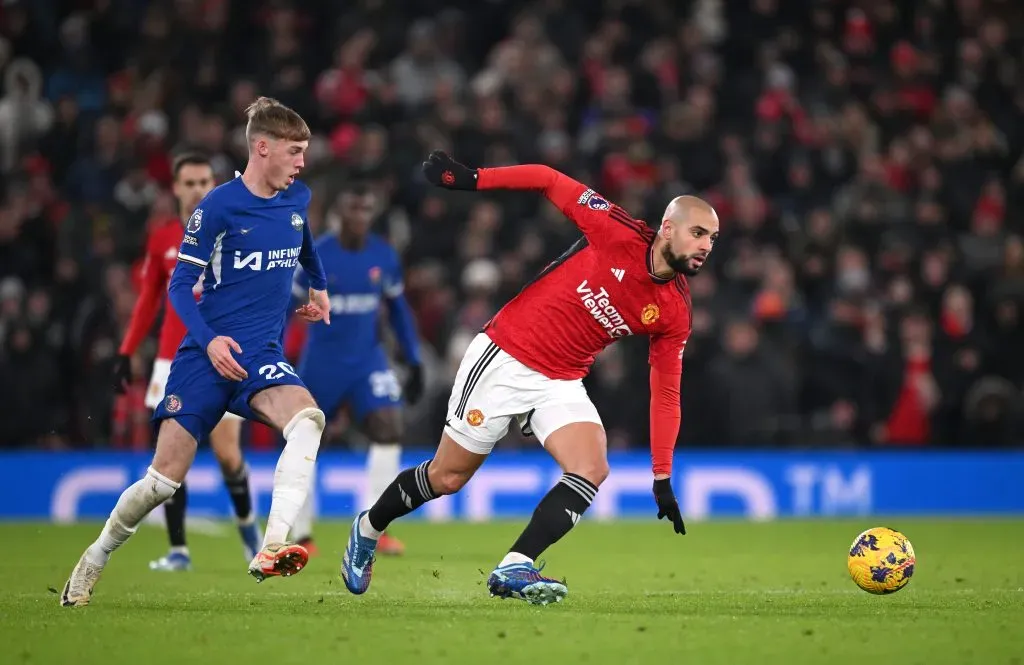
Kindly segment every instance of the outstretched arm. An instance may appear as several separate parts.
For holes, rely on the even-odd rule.
[[[506,189],[539,191],[578,226],[592,244],[599,244],[644,234],[646,227],[644,223],[634,219],[623,209],[609,202],[587,186],[560,172],[547,166],[534,164],[489,168],[470,169],[443,152],[434,151],[423,164],[424,176],[434,185],[451,189],[472,190]]]
[[[585,185],[560,172],[545,165],[528,164],[512,166],[478,169],[478,189],[484,190],[493,189],[531,190],[542,192],[556,207],[563,211],[577,201],[581,193],[588,189]]]

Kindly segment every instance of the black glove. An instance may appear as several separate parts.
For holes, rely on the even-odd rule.
[[[433,185],[449,189],[462,190],[477,190],[477,172],[456,161],[446,153],[439,150],[432,151],[426,161],[422,163],[422,169],[425,177]]]
[[[116,357],[113,368],[114,389],[117,394],[124,394],[132,381],[131,362],[131,357],[120,354]]]
[[[424,380],[422,366],[418,365],[410,365],[408,368],[408,374],[403,389],[403,394],[406,402],[411,405],[416,404],[422,396],[424,391]]]
[[[672,521],[675,533],[686,535],[685,526],[669,479],[656,479],[653,484],[653,490],[658,509],[658,520],[667,517]]]

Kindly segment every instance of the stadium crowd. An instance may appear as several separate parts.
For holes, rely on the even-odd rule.
[[[135,283],[147,228],[177,214],[169,188],[169,155],[190,146],[210,152],[221,181],[245,165],[240,111],[259,94],[274,96],[303,114],[314,132],[304,179],[315,190],[310,222],[321,233],[338,227],[334,195],[342,181],[370,181],[384,200],[376,228],[396,245],[406,263],[408,296],[417,316],[429,381],[428,397],[409,412],[409,444],[434,445],[458,360],[472,336],[523,283],[575,240],[580,232],[540,197],[522,193],[456,194],[429,189],[418,173],[427,152],[443,147],[471,166],[542,162],[567,172],[654,225],[670,197],[690,192],[709,198],[722,218],[722,236],[702,274],[692,279],[693,333],[683,360],[683,445],[920,445],[995,446],[1021,444],[1024,392],[1024,8],[1016,2],[971,0],[536,0],[351,0],[5,0],[0,6],[0,191],[0,444],[5,446],[146,447],[152,440],[142,399],[151,357],[139,354],[134,390],[115,400],[110,368],[136,296]],[[586,384],[616,447],[647,447],[647,340],[627,339],[602,354]],[[287,344],[293,358],[300,347],[302,329],[290,329]],[[344,418],[330,432],[345,439]]]

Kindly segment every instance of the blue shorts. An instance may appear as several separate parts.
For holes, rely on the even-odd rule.
[[[338,362],[331,360],[329,352],[320,353],[313,349],[305,354],[299,366],[299,376],[329,420],[342,405],[348,405],[356,422],[362,423],[369,414],[385,408],[402,406],[401,387],[383,351],[379,349],[358,360],[351,362]]]
[[[155,425],[166,418],[174,418],[199,441],[203,441],[227,411],[249,420],[262,420],[250,409],[249,402],[253,395],[266,388],[282,385],[306,386],[287,362],[279,345],[269,344],[258,350],[234,356],[249,376],[243,381],[232,381],[219,375],[205,351],[196,347],[180,348],[172,362],[163,400],[154,411],[153,418]]]

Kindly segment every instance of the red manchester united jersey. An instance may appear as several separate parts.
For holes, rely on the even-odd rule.
[[[177,262],[177,253],[184,236],[184,230],[180,221],[174,218],[153,229],[147,241],[141,277],[142,286],[124,339],[119,352],[125,355],[133,355],[150,330],[166,294],[167,286]],[[157,359],[172,360],[186,332],[186,328],[172,308],[168,306],[165,311],[159,337]]]
[[[550,200],[582,230],[584,237],[540,273],[485,326],[485,333],[502,349],[527,366],[555,380],[584,378],[598,353],[619,338],[630,335],[650,336],[650,365],[665,373],[681,374],[683,350],[691,329],[689,288],[682,274],[666,280],[653,276],[653,242],[657,233],[584,185],[552,170],[554,181],[543,189]],[[479,189],[492,187],[487,169],[479,169]]]

